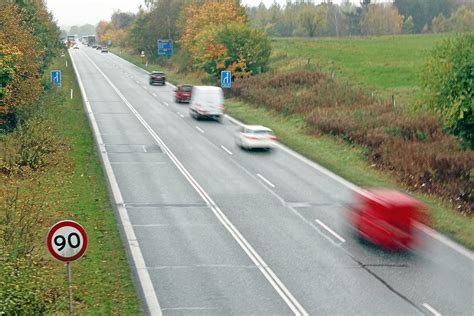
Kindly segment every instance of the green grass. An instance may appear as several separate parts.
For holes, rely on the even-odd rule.
[[[412,102],[420,91],[420,85],[418,79],[418,74],[421,66],[428,56],[428,52],[444,39],[453,35],[449,34],[430,34],[426,35],[411,35],[368,37],[322,38],[311,39],[307,38],[272,38],[272,44],[271,69],[278,71],[286,71],[301,67],[307,67],[308,59],[313,67],[319,67],[322,71],[332,73],[347,79],[354,84],[370,89],[383,96],[388,97],[393,94],[404,103]]]
[[[140,302],[132,280],[124,248],[120,236],[117,223],[108,196],[106,182],[96,150],[93,137],[83,106],[79,88],[75,79],[71,61],[68,57],[59,59],[50,68],[62,70],[63,85],[58,92],[58,97],[63,97],[65,102],[59,106],[54,114],[60,137],[65,139],[70,149],[66,154],[71,161],[70,167],[65,170],[51,170],[43,181],[52,191],[51,198],[58,200],[59,210],[52,209],[46,214],[48,226],[61,219],[74,219],[84,226],[89,238],[88,249],[83,257],[72,263],[75,309],[78,314],[121,314],[126,315],[141,314]],[[43,249],[44,255],[55,272],[50,281],[65,290],[55,309],[62,313],[66,313],[66,277],[64,264],[54,259]],[[74,92],[74,99],[70,99],[69,95],[71,87]],[[69,67],[64,67],[67,58]],[[43,229],[46,236],[46,225]]]

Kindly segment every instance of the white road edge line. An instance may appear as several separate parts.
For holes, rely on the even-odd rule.
[[[224,146],[222,145],[220,145],[221,148],[230,155],[233,155],[233,153],[228,149]]]
[[[349,188],[351,190],[358,193],[364,193],[365,191],[363,189],[323,167],[282,144],[277,142],[276,146],[309,166],[327,176]],[[416,225],[419,229],[432,238],[440,242],[462,255],[463,255],[474,262],[474,252],[455,242],[443,235],[427,226],[421,223],[417,223]],[[244,126],[244,123],[234,118],[229,115],[225,114],[224,116],[236,125],[240,126]]]
[[[341,241],[343,244],[346,240],[339,235],[326,225],[321,221],[318,219],[316,219],[316,222],[330,233],[340,241]]]
[[[257,173],[257,177],[258,177],[271,187],[274,188],[275,188],[275,185],[268,180],[264,177],[261,174]]]
[[[193,177],[156,133],[136,110],[133,106],[124,96],[99,67],[86,55],[85,56],[90,62],[102,75],[112,88],[155,140],[161,147],[163,151],[172,161],[178,169],[201,197],[209,206],[215,215],[240,246],[275,290],[285,302],[295,315],[308,316],[307,312],[266,263],[225,215],[207,193]]]
[[[105,146],[92,110],[79,73],[72,53],[70,56],[83,99],[84,106],[87,112],[91,126],[93,130],[98,148],[110,185],[113,197],[115,201],[125,234],[130,252],[136,268],[138,277],[147,306],[151,315],[162,315],[162,311],[149,274],[132,225],[125,207],[122,195],[120,190],[109,159],[106,153]]]
[[[203,130],[198,126],[196,126],[196,129],[202,133],[205,133],[204,130]]]
[[[438,312],[438,311],[428,304],[426,303],[421,304],[432,313],[433,313],[433,315],[437,316],[441,316],[442,314]]]

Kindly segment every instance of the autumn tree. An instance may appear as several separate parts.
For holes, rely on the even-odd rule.
[[[371,4],[368,8],[368,10],[361,22],[361,29],[363,34],[370,35],[400,34],[402,29],[403,21],[403,17],[399,13],[396,7],[391,5],[381,4]]]
[[[311,3],[304,3],[300,4],[300,8],[299,21],[301,26],[305,31],[309,37],[314,37],[318,31],[323,34],[327,29],[327,8],[325,5],[321,5],[317,6]]]

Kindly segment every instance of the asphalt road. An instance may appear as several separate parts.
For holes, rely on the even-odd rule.
[[[283,147],[267,152],[241,150],[234,144],[235,122],[227,117],[222,124],[213,121],[195,121],[189,116],[188,105],[174,103],[173,86],[149,86],[147,73],[117,56],[83,46],[78,50],[70,50],[82,86],[83,94],[107,175],[122,234],[145,311],[151,314],[202,314],[206,315],[249,314],[283,314],[440,315],[474,315],[474,263],[472,253],[435,234],[422,234],[425,247],[405,253],[386,252],[356,241],[344,218],[344,205],[351,202],[353,195],[350,185]]]

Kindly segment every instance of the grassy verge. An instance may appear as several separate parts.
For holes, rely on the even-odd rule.
[[[226,102],[226,111],[231,115],[247,123],[255,123],[262,124],[271,128],[275,131],[281,141],[291,148],[359,186],[379,186],[403,189],[393,176],[375,169],[369,164],[363,148],[359,146],[350,145],[330,136],[316,136],[307,134],[303,117],[296,115],[284,116],[262,108],[257,108],[251,105],[240,102],[230,98]],[[432,227],[469,248],[474,250],[474,218],[461,215],[448,204],[435,196],[415,192],[414,195],[429,206],[432,214]],[[122,52],[121,57],[126,59],[138,66],[148,70],[157,69],[165,70],[168,78],[173,83],[188,82],[199,84],[201,83],[191,76],[179,74],[172,69],[152,64],[147,67],[141,62],[139,57]]]
[[[428,52],[444,39],[453,34],[438,34],[408,35],[365,37],[327,38],[320,39],[298,38],[272,38],[271,69],[284,72],[303,67],[307,67],[309,61],[310,65],[319,67],[325,72],[333,72],[365,88],[374,90],[383,96],[388,97],[393,94],[403,103],[411,103],[420,91],[418,76],[419,68],[426,59]]]
[[[72,263],[74,306],[75,314],[116,314],[133,315],[142,313],[139,299],[133,283],[124,248],[120,236],[117,224],[108,196],[106,183],[95,147],[92,133],[83,106],[79,88],[75,79],[71,61],[68,56],[54,60],[50,69],[58,69],[62,71],[62,87],[46,91],[40,102],[41,106],[35,115],[41,117],[40,130],[52,130],[58,146],[46,156],[46,162],[38,170],[22,167],[21,172],[9,177],[2,175],[1,197],[0,222],[1,235],[4,239],[9,227],[18,225],[18,229],[12,231],[19,236],[28,237],[28,246],[35,250],[25,256],[18,257],[27,261],[21,265],[22,272],[15,271],[23,278],[9,280],[17,287],[6,286],[2,281],[7,280],[6,275],[0,277],[1,296],[12,300],[8,302],[0,302],[0,313],[17,314],[68,313],[66,265],[53,258],[49,253],[45,244],[45,238],[50,227],[59,220],[69,219],[77,221],[85,228],[89,239],[88,249],[83,257]],[[0,254],[0,272],[15,270],[6,266],[10,262],[4,255],[14,255],[19,247],[12,246]],[[8,205],[10,199],[15,197],[14,191],[20,192],[15,204],[16,212],[2,205]],[[69,99],[71,88],[74,92],[73,99]],[[33,265],[27,262],[34,260]],[[5,142],[8,137],[1,139]]]

